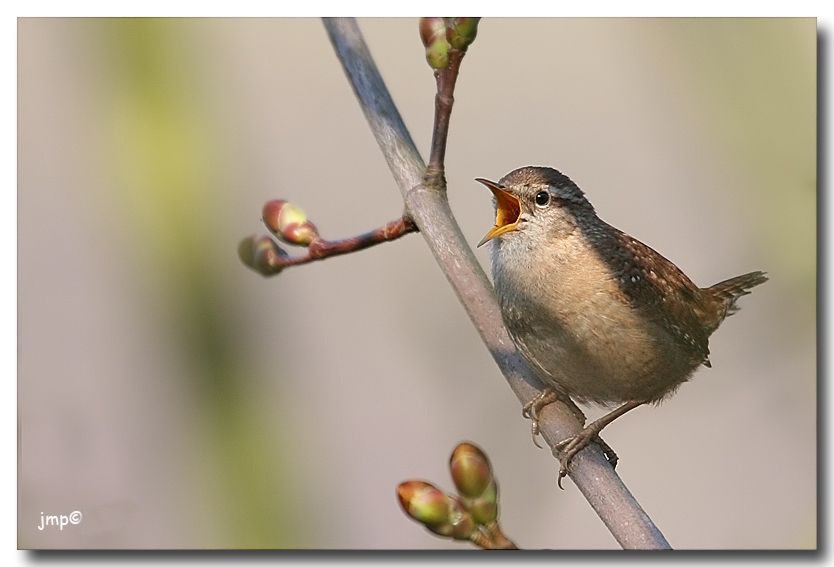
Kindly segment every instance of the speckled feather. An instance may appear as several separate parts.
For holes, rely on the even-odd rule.
[[[713,323],[722,308],[721,302],[705,290],[700,289],[675,265],[650,247],[611,226],[611,236],[616,242],[609,257],[609,264],[617,274],[622,292],[621,299],[642,312],[646,316],[659,322],[682,346],[691,351],[693,359],[700,363],[707,361],[709,354],[708,341],[709,335],[718,325]]]

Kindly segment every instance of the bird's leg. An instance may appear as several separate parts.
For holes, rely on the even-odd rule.
[[[533,442],[537,447],[541,448],[537,440],[537,436],[540,430],[539,425],[539,414],[542,408],[556,401],[563,401],[583,425],[586,420],[585,415],[571,399],[568,395],[553,388],[548,387],[543,390],[534,398],[523,406],[522,411],[522,416],[531,420],[531,431]]]
[[[558,443],[553,450],[554,454],[560,461],[561,465],[559,473],[558,486],[562,488],[561,481],[567,474],[567,469],[573,457],[591,442],[596,440],[605,453],[611,449],[599,437],[600,431],[614,420],[645,402],[639,401],[631,401],[625,403],[591,423],[577,434]],[[612,466],[617,462],[616,454],[611,450],[611,456],[606,455],[610,464],[613,460]]]

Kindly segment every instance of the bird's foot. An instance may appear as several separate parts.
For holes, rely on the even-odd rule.
[[[554,446],[553,453],[560,461],[560,467],[558,485],[562,489],[561,481],[568,473],[568,468],[573,457],[590,443],[594,442],[599,445],[612,468],[616,467],[618,460],[616,453],[598,436],[602,429],[619,417],[644,403],[640,401],[630,401],[625,403],[591,423],[575,435],[564,440]]]
[[[596,441],[600,446],[613,468],[618,460],[617,454],[598,436],[598,431],[596,431],[592,424],[575,435],[564,440],[553,447],[553,454],[560,460],[560,466],[557,484],[560,489],[564,489],[562,485],[562,480],[568,473],[568,468],[574,456],[583,449],[590,443]]]
[[[540,392],[537,396],[523,406],[522,411],[522,416],[527,419],[531,419],[531,433],[533,442],[535,446],[541,448],[537,440],[537,437],[540,431],[539,422],[539,413],[543,407],[558,400],[559,396],[554,389],[546,388]]]
[[[537,442],[537,437],[540,431],[539,420],[539,414],[544,407],[556,401],[561,401],[567,405],[577,418],[581,425],[585,423],[586,418],[584,414],[569,397],[569,396],[549,387],[543,390],[534,398],[523,406],[522,411],[522,416],[527,419],[531,419],[531,433],[534,445],[539,448],[542,446]]]

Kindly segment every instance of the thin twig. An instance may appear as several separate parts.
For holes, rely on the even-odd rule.
[[[515,550],[519,549],[514,543],[505,537],[502,539],[496,539],[494,533],[486,531],[475,531],[470,537],[470,541],[475,545],[486,550]]]
[[[309,243],[306,254],[298,256],[289,256],[269,237],[265,236],[258,239],[251,238],[244,241],[246,254],[241,254],[243,261],[250,267],[265,276],[276,275],[286,268],[302,265],[336,256],[352,253],[380,244],[398,239],[410,233],[419,231],[417,227],[408,216],[403,216],[376,229],[353,237],[339,240],[328,240],[316,238]]]
[[[543,387],[515,347],[503,325],[499,308],[489,281],[477,262],[452,215],[445,192],[426,187],[423,182],[425,166],[379,73],[355,20],[350,18],[326,19],[324,23],[334,48],[368,122],[402,194],[407,212],[416,224],[510,386],[523,404],[533,399]],[[593,445],[578,453],[572,462],[569,475],[622,547],[636,549],[669,549],[669,544],[608,463],[600,449]],[[541,433],[551,447],[580,431],[581,425],[568,406],[554,402],[540,412]]]
[[[500,527],[499,523],[497,521],[484,527],[490,536],[490,537],[495,549],[518,549],[517,545],[504,534]]]
[[[298,257],[288,258],[284,265],[289,266],[299,265],[336,256],[359,251],[383,243],[393,241],[418,230],[415,224],[407,217],[402,217],[371,231],[349,238],[338,240],[315,239],[309,246],[307,255]]]
[[[425,178],[426,185],[445,189],[446,185],[445,176],[445,156],[451,112],[454,102],[454,91],[462,60],[466,52],[455,49],[451,49],[449,55],[448,67],[434,71],[437,87],[437,92],[435,96],[435,115],[429,162],[426,169]]]

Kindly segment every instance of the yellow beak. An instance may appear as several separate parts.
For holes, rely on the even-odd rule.
[[[518,226],[518,220],[520,213],[520,201],[516,196],[497,183],[481,178],[475,178],[476,181],[486,186],[492,192],[496,199],[496,215],[495,226],[486,233],[477,246],[479,247],[491,240],[503,234],[516,230]]]

